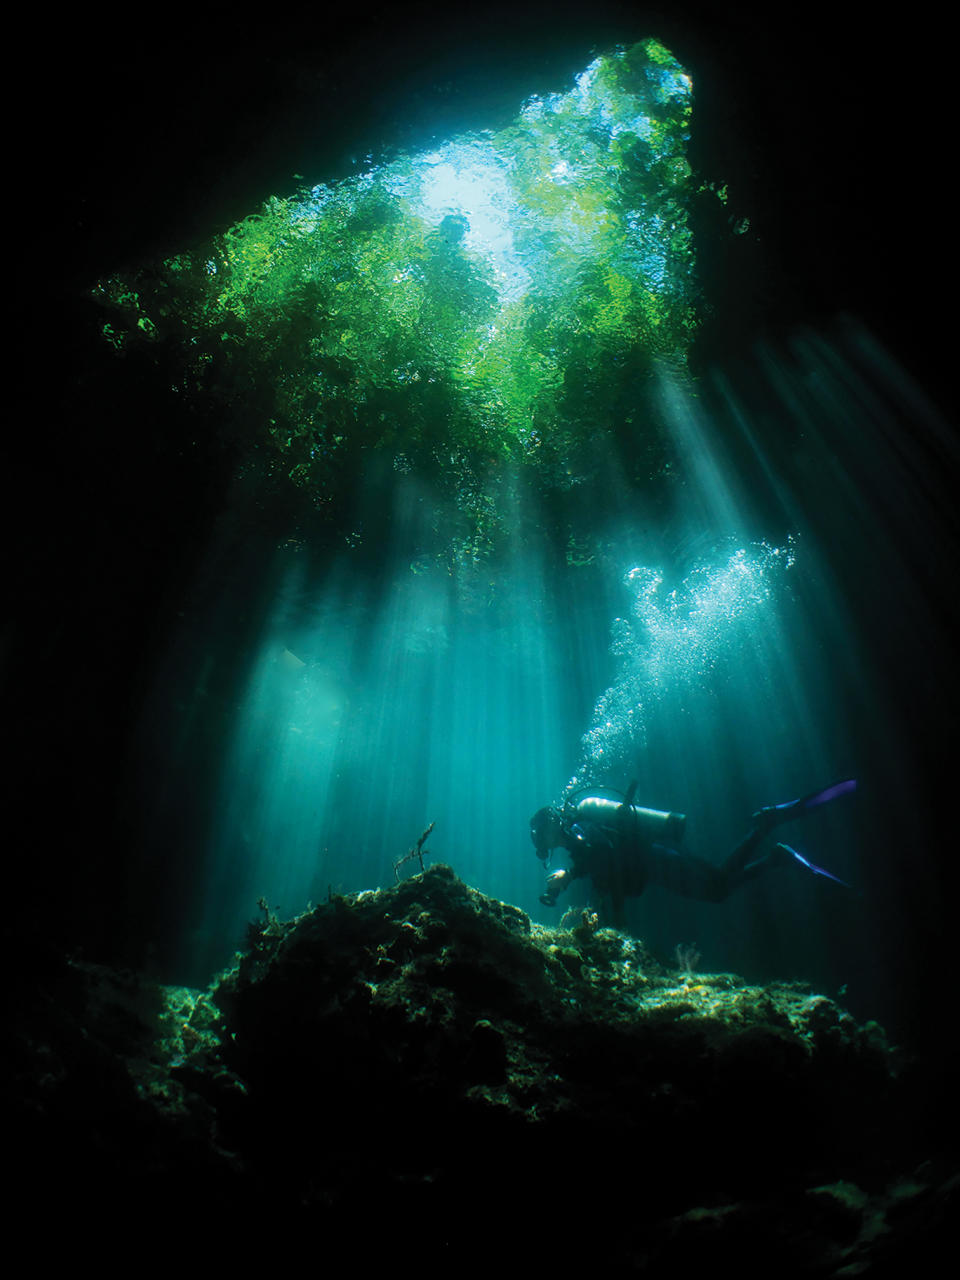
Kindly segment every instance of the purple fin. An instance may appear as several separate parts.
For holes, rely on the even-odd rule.
[[[822,868],[815,865],[790,846],[780,842],[777,847],[783,849],[788,853],[798,862],[812,872],[817,875],[823,876],[847,888],[851,887],[848,883]]]
[[[845,794],[857,789],[857,779],[848,779],[836,783],[826,788],[796,799],[763,808],[752,815],[753,821],[766,831],[787,821],[803,815],[810,809],[827,803]]]
[[[853,791],[857,789],[857,779],[849,779],[836,783],[821,791],[804,798],[801,804],[802,808],[807,809],[829,802],[840,796]]]

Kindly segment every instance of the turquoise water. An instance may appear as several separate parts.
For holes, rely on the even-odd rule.
[[[833,343],[813,337],[790,353],[768,351],[753,373],[768,403],[805,453],[799,468],[778,470],[757,446],[749,411],[728,379],[715,379],[711,401],[666,376],[662,387],[677,445],[678,477],[662,526],[639,521],[630,502],[596,513],[598,555],[587,565],[569,565],[544,538],[518,537],[504,561],[447,570],[410,561],[423,495],[399,486],[393,539],[376,565],[359,569],[348,553],[320,565],[301,549],[273,548],[225,581],[212,567],[156,696],[172,719],[160,747],[169,790],[189,807],[155,813],[155,840],[189,846],[166,924],[177,970],[198,982],[237,947],[260,898],[287,917],[328,896],[393,883],[396,864],[432,822],[426,859],[449,862],[465,881],[554,923],[567,905],[603,905],[585,880],[554,910],[538,903],[544,879],[526,832],[530,814],[585,782],[625,789],[636,778],[638,803],[688,814],[686,847],[719,863],[746,832],[752,811],[854,775],[860,789],[782,834],[805,856],[850,884],[849,890],[795,868],[778,869],[716,906],[651,890],[628,904],[628,928],[664,957],[695,943],[704,970],[810,979],[869,1015],[895,984],[900,952],[887,927],[905,889],[916,900],[935,892],[935,865],[923,856],[931,784],[904,730],[898,691],[885,684],[890,645],[937,645],[937,620],[912,565],[924,554],[909,532],[925,507],[924,487],[884,433],[890,413],[922,414],[923,401],[865,334],[855,330]],[[741,447],[754,451],[751,471],[729,459]],[[930,449],[947,448],[930,417]],[[536,512],[524,512],[522,528],[537,530]],[[879,601],[885,627],[871,625]],[[771,482],[751,489],[750,474]]]
[[[642,59],[644,116],[625,92],[640,73],[594,63],[569,92],[526,104],[513,129],[483,131],[265,208],[210,247],[165,263],[169,295],[185,289],[179,314],[151,275],[100,287],[133,336],[105,327],[111,346],[161,340],[184,357],[183,397],[214,407],[243,460],[235,490],[198,561],[195,587],[147,697],[140,730],[141,846],[129,875],[136,911],[173,977],[200,984],[228,960],[260,902],[288,917],[329,896],[393,883],[396,865],[432,823],[425,859],[448,862],[467,883],[553,923],[567,905],[604,908],[587,880],[550,909],[527,830],[531,813],[586,784],[635,790],[638,804],[687,813],[687,848],[717,863],[745,836],[753,811],[853,776],[860,789],[784,833],[798,851],[852,888],[785,866],[715,907],[653,889],[628,904],[627,927],[662,956],[695,946],[703,967],[763,978],[805,977],[871,1017],[901,984],[903,950],[923,935],[937,891],[936,755],[911,693],[947,666],[940,569],[930,551],[940,514],[938,481],[958,460],[948,430],[894,361],[856,321],[758,346],[726,367],[696,361],[694,255],[684,207],[696,184],[685,158],[691,82],[660,45]],[[568,166],[583,128],[590,142],[577,177]],[[653,171],[668,173],[662,200],[653,188]]]

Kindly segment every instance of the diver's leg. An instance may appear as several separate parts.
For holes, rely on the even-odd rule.
[[[728,892],[775,866],[798,864],[817,875],[825,877],[847,887],[846,882],[812,863],[790,846],[780,843],[763,856],[757,857],[758,847],[764,836],[783,823],[803,816],[811,810],[857,789],[856,779],[847,779],[792,801],[764,808],[752,815],[753,829],[724,863],[724,870],[729,882]]]
[[[757,824],[735,848],[718,870],[725,887],[724,898],[737,888],[760,875],[775,865],[781,865],[783,858],[775,851],[769,851],[765,854],[760,854],[760,846],[767,833],[763,824]]]
[[[702,901],[721,902],[730,891],[725,870],[692,854],[654,844],[646,857],[647,884],[657,885],[681,896]]]
[[[724,875],[738,881],[745,868],[756,861],[758,848],[767,832],[762,825],[756,824],[747,835],[735,848],[723,863],[721,868]]]
[[[729,881],[731,889],[761,873],[771,863],[771,856],[758,857],[759,845],[767,834],[780,824],[801,816],[816,805],[824,803],[856,787],[855,780],[847,780],[826,789],[786,803],[765,807],[752,815],[752,828],[722,864],[722,872]]]

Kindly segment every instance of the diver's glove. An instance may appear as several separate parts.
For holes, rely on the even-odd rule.
[[[539,901],[543,904],[549,906],[555,906],[557,897],[565,887],[569,872],[563,869],[559,869],[548,876],[546,890],[540,897]]]

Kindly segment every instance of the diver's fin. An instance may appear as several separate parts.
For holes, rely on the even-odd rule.
[[[779,842],[775,847],[789,855],[797,862],[814,874],[825,877],[846,888],[852,888],[849,884],[838,877],[811,862],[790,846]]]
[[[802,798],[799,802],[802,811],[827,803],[842,795],[857,790],[857,779],[848,779],[836,783],[826,788]]]
[[[752,815],[753,822],[765,830],[770,830],[784,822],[801,816],[814,807],[827,803],[857,788],[857,779],[846,779],[830,786],[789,802],[763,808]]]

